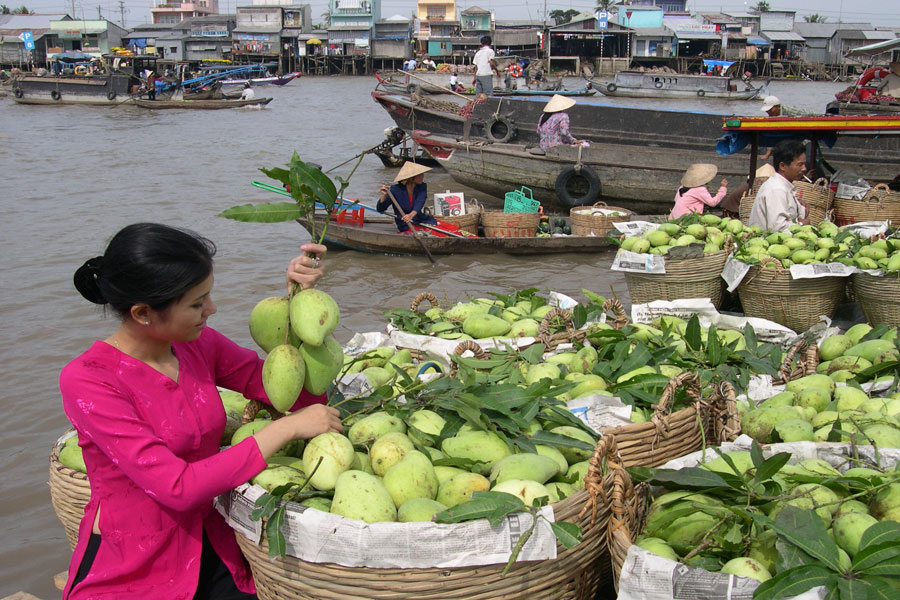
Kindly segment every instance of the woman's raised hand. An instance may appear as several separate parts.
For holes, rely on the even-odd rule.
[[[299,284],[302,289],[313,288],[324,272],[324,265],[321,264],[321,260],[327,251],[326,247],[320,244],[310,243],[306,243],[299,248],[304,252],[290,261],[287,269],[286,278],[288,292],[290,292],[291,284],[295,283]]]
[[[720,187],[727,187],[728,183],[727,179],[726,178],[722,178],[720,185]]]
[[[383,199],[387,194],[389,190],[388,186],[386,184],[382,183],[380,187],[380,194]]]
[[[343,433],[343,427],[340,420],[339,411],[335,408],[320,404],[313,404],[283,418],[290,419],[294,439],[309,439],[321,434],[329,432]]]

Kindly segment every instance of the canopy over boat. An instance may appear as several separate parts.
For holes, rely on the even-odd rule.
[[[846,57],[871,57],[883,53],[890,52],[895,49],[900,47],[900,38],[896,38],[862,46],[853,49],[847,53]]]

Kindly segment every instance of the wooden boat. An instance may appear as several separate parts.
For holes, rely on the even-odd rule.
[[[156,109],[191,109],[212,110],[219,109],[238,108],[248,106],[264,106],[273,100],[271,97],[263,97],[244,100],[238,99],[181,100],[148,100],[138,98],[134,99],[134,103],[141,108]]]
[[[608,238],[597,236],[559,236],[555,237],[477,238],[438,237],[423,234],[420,238],[432,255],[501,253],[525,255],[535,255],[555,253],[593,253],[616,248]],[[424,254],[424,250],[414,236],[397,234],[395,223],[366,223],[361,227],[357,225],[340,225],[332,221],[328,225],[324,241],[327,247],[377,253],[408,255]],[[316,217],[316,231],[321,231],[325,223],[324,217]],[[300,225],[309,230],[308,224],[301,220]]]
[[[655,109],[594,103],[588,100],[579,102],[568,110],[571,134],[578,139],[590,141],[592,150],[602,148],[611,153],[607,160],[611,166],[606,175],[601,175],[604,201],[651,203],[668,202],[670,208],[681,174],[693,162],[715,163],[726,177],[745,174],[749,151],[745,149],[737,157],[743,166],[738,168],[718,154],[713,142],[722,136],[722,121],[732,115],[710,112]],[[462,103],[445,97],[439,103],[426,98],[415,101],[408,96],[387,94],[376,90],[372,96],[404,131],[423,130],[452,140],[491,141],[532,147],[540,144],[536,129],[545,101],[532,98],[487,98],[484,102],[470,105],[471,117],[459,114]],[[826,153],[829,164],[852,171],[870,182],[890,181],[895,177],[900,158],[900,139],[894,137],[864,138],[852,135],[839,135]],[[638,210],[645,214],[655,214],[660,211]],[[523,182],[509,187],[506,191],[518,188]]]
[[[737,81],[729,77],[624,71],[615,74],[614,82],[606,83],[589,78],[589,82],[602,94],[614,97],[647,98],[669,99],[674,98],[744,100],[756,99],[763,87],[738,90]]]
[[[223,86],[243,85],[249,82],[251,86],[270,85],[284,85],[301,76],[302,72],[294,72],[281,76],[258,77],[248,78],[242,78],[226,79],[221,82]]]
[[[900,101],[888,101],[870,102],[850,100],[851,101],[844,101],[834,100],[826,105],[826,113],[833,115],[896,115],[900,114]]]
[[[575,90],[514,89],[494,88],[492,95],[500,97],[517,96],[550,96],[557,95],[579,97],[593,96],[596,92],[590,84],[583,88]],[[470,95],[475,96],[474,91],[470,92],[462,92],[466,95]]]

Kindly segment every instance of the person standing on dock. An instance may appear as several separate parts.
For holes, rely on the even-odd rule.
[[[431,168],[411,162],[406,162],[396,177],[393,184],[389,189],[385,184],[381,184],[380,197],[376,205],[377,212],[384,213],[391,206],[395,214],[395,223],[400,234],[411,234],[410,225],[415,225],[420,223],[437,224],[436,220],[431,216],[423,212],[427,196],[427,186],[424,182],[424,176]],[[396,200],[399,207],[394,205],[390,195]]]
[[[481,48],[476,53],[474,57],[473,62],[476,67],[476,72],[473,80],[476,96],[485,96],[492,95],[493,89],[493,74],[497,73],[499,77],[495,60],[495,51],[491,48],[492,40],[491,36],[483,36],[481,39]]]
[[[750,226],[757,225],[765,231],[778,232],[786,230],[792,225],[798,223],[807,224],[807,207],[796,197],[796,187],[793,182],[801,178],[806,170],[806,160],[805,145],[801,140],[789,139],[778,143],[772,150],[773,165],[776,172],[763,183],[756,195],[749,219]]]
[[[723,178],[716,195],[712,196],[706,186],[717,175],[717,165],[698,163],[690,166],[681,179],[681,186],[675,195],[675,205],[668,218],[673,220],[691,212],[702,214],[707,206],[717,206],[725,197],[727,193],[727,179]]]

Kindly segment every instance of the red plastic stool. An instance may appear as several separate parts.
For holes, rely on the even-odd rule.
[[[337,224],[341,225],[348,224],[354,224],[362,227],[365,219],[364,215],[365,209],[364,207],[359,207],[353,210],[341,210],[335,213],[334,217]]]

